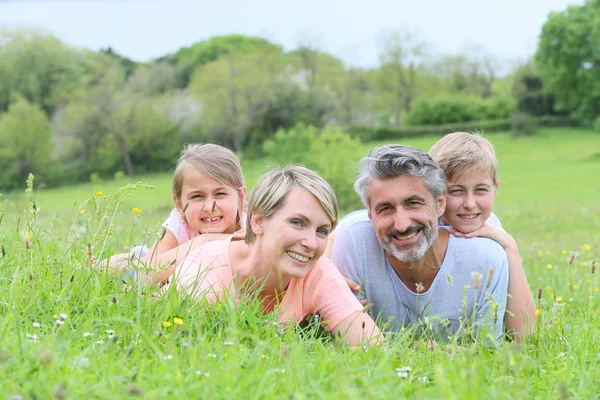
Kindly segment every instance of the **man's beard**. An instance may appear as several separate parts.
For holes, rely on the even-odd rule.
[[[438,226],[426,227],[420,224],[409,227],[404,233],[394,229],[390,231],[383,237],[379,239],[381,246],[394,257],[404,262],[413,262],[422,258],[432,245],[437,236],[438,230]],[[423,236],[418,242],[405,245],[398,245],[394,243],[394,236],[403,237],[419,231],[422,230]]]

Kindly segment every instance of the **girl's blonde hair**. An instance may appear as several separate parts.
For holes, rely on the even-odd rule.
[[[177,199],[181,200],[182,189],[185,171],[187,168],[192,167],[227,186],[237,190],[241,200],[244,196],[243,189],[245,185],[240,160],[231,150],[216,144],[188,144],[182,151],[179,159],[175,168],[172,185],[172,193]],[[237,229],[241,229],[241,216],[243,205],[243,201],[238,211],[236,219],[237,225]]]

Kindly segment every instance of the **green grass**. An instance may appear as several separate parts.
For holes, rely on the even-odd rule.
[[[489,134],[499,157],[501,183],[495,209],[507,230],[517,238],[532,291],[542,290],[536,334],[521,346],[506,341],[498,349],[475,344],[462,351],[452,344],[449,349],[428,350],[425,341],[412,342],[405,334],[384,347],[366,351],[341,347],[319,337],[315,329],[282,331],[273,323],[274,316],[261,316],[253,304],[236,308],[226,303],[209,312],[200,304],[177,300],[173,293],[161,294],[151,290],[124,286],[91,267],[88,243],[95,258],[151,239],[171,208],[169,173],[137,178],[155,189],[139,187],[119,191],[128,181],[108,181],[56,189],[34,190],[34,198],[40,213],[32,213],[23,192],[5,193],[0,200],[6,214],[0,223],[0,243],[5,250],[0,259],[0,396],[20,395],[24,398],[221,398],[489,398],[600,398],[600,285],[589,265],[600,258],[600,135],[587,131],[554,129],[535,137],[512,140],[505,134]],[[243,162],[249,188],[266,168],[266,160]],[[439,137],[429,137],[402,142],[426,150]],[[411,366],[407,379],[399,377],[395,368]],[[60,326],[52,316],[69,315]],[[571,266],[568,262],[570,251],[579,253]],[[172,324],[175,317],[183,319],[183,325]],[[132,211],[135,206],[142,210],[138,215]],[[163,320],[174,325],[164,328]],[[364,153],[373,145],[364,145]]]

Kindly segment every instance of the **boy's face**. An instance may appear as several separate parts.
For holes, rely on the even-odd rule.
[[[490,173],[483,171],[472,171],[463,173],[447,182],[448,195],[446,209],[442,217],[443,222],[454,227],[454,228],[463,233],[470,233],[480,228],[486,221],[491,214],[498,186],[498,183],[494,184]]]

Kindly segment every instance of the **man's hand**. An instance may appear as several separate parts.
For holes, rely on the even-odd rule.
[[[352,291],[357,293],[360,289],[360,285],[359,284],[354,282],[350,279],[344,276],[344,280],[345,280],[348,286]],[[363,306],[367,306],[368,302],[368,300],[367,299],[364,299],[360,300],[360,302]],[[371,302],[370,306],[372,307],[373,305]]]

